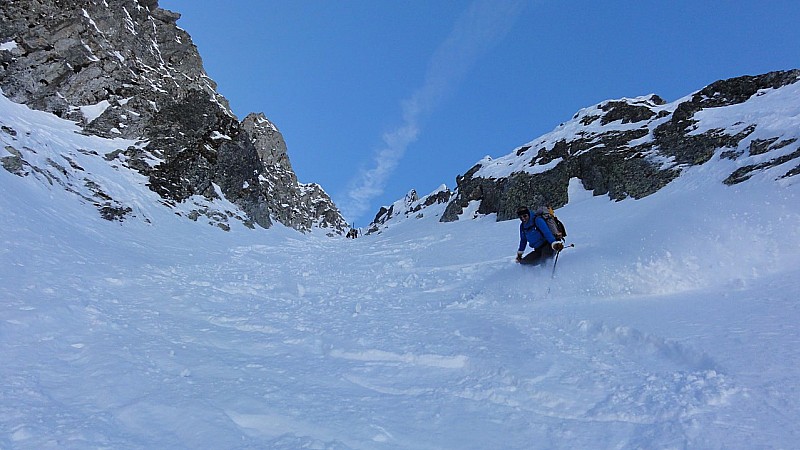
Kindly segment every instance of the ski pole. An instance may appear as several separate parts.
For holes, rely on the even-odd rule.
[[[556,254],[552,272],[551,277],[551,279],[553,279],[555,274],[556,267],[558,260],[558,258],[562,250],[564,249],[557,251]],[[574,247],[574,244],[570,244],[569,246],[563,247],[565,248],[569,248]]]
[[[555,274],[556,267],[561,250],[559,250],[556,254],[552,271],[551,275],[551,279],[553,279]]]
[[[563,249],[562,247],[562,250],[557,251],[556,254],[552,272],[551,275],[551,281],[548,283],[548,287],[546,292],[544,297],[548,297],[551,291],[553,281],[555,274],[556,267],[560,253]],[[569,246],[563,247],[565,248],[569,248],[574,247],[574,244],[570,244]]]

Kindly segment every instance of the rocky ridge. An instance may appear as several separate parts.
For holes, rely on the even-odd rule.
[[[158,194],[168,208],[198,195],[212,202],[224,198],[242,210],[244,223],[268,228],[276,221],[304,232],[319,226],[339,235],[345,232],[346,223],[330,198],[319,185],[299,183],[290,165],[285,144],[279,130],[261,114],[251,114],[240,123],[203,69],[201,58],[189,35],[175,24],[180,14],[160,8],[156,0],[7,0],[0,11],[0,89],[10,100],[78,123],[85,134],[136,141],[133,145],[97,157],[147,176],[149,188]],[[131,208],[117,200],[99,195],[95,203],[103,216],[124,221]],[[26,171],[13,169],[32,165],[31,149],[11,147],[2,165],[18,175]],[[216,210],[212,207],[193,210],[188,218],[204,217],[225,229],[225,221],[240,217],[236,212]],[[54,167],[36,167],[40,171],[51,171]]]
[[[396,223],[396,222],[410,218],[422,218],[424,214],[431,211],[430,207],[446,205],[452,196],[452,192],[445,185],[441,185],[437,190],[421,198],[417,194],[416,190],[409,191],[404,198],[395,202],[391,206],[381,208],[367,229],[366,234],[371,234],[380,232],[382,226],[390,222]],[[440,216],[441,212],[434,213]]]
[[[497,220],[511,220],[518,205],[550,205],[557,208],[568,202],[568,187],[571,179],[577,179],[595,195],[606,195],[614,200],[646,198],[675,179],[686,168],[715,161],[732,161],[734,168],[719,181],[729,185],[739,184],[760,173],[778,180],[786,180],[800,173],[800,70],[790,70],[718,81],[684,98],[668,103],[656,95],[607,101],[581,110],[569,121],[547,134],[513,150],[510,154],[496,159],[486,157],[456,179],[456,186],[439,220],[446,222],[458,220],[468,210],[474,215],[497,214]],[[371,226],[376,231],[387,223],[387,215],[379,213]],[[425,212],[417,210],[412,214],[421,215]]]

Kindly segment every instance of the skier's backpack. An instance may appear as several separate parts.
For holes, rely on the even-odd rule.
[[[546,206],[542,206],[534,211],[534,224],[536,217],[542,217],[553,235],[558,240],[563,240],[567,235],[566,229],[561,221],[555,215],[552,207]]]

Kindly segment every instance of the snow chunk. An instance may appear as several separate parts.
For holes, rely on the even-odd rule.
[[[218,140],[222,139],[227,140],[232,140],[232,138],[226,135],[221,133],[218,131],[214,131],[211,136],[212,141],[213,140]]]
[[[79,107],[80,110],[87,122],[88,123],[92,122],[105,112],[105,111],[110,105],[109,101],[105,100],[93,105],[88,105]]]
[[[11,51],[17,48],[18,47],[16,42],[12,40],[13,41],[3,42],[5,43],[0,43],[0,51]]]

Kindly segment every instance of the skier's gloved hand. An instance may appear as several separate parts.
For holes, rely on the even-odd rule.
[[[522,251],[518,251],[517,253],[516,260],[518,262],[522,261],[522,257],[523,253]]]
[[[559,241],[556,241],[552,243],[551,246],[554,251],[558,252],[564,249],[564,247],[563,242]]]

